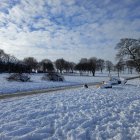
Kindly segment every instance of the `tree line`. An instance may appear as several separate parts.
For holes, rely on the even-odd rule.
[[[119,73],[126,70],[127,69],[129,73],[132,73],[135,68],[139,73],[140,71],[140,40],[135,39],[131,39],[125,38],[127,39],[121,39],[119,43],[116,46],[117,51],[118,49],[118,53],[116,55],[116,60],[119,61],[115,64],[114,64],[109,60],[97,59],[99,58],[94,57],[88,58],[90,59],[85,58],[81,58],[81,60],[77,63],[66,61],[66,60],[62,58],[58,59],[54,62],[48,59],[43,59],[43,60],[39,62],[33,57],[27,57],[22,60],[18,60],[17,58],[11,55],[7,54],[1,49],[0,50],[0,72],[7,72],[12,73],[10,72],[19,73],[27,73],[36,72],[36,71],[45,73],[46,72],[51,72],[56,71],[61,73],[66,72],[72,73],[75,71],[79,71],[80,75],[81,75],[86,72],[87,73],[91,73],[94,77],[96,71],[100,71],[103,72],[103,70],[107,70],[110,74],[111,71],[117,71],[119,77]]]

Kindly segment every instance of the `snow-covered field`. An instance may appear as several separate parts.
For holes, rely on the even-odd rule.
[[[0,74],[0,94],[11,93],[26,91],[38,90],[42,89],[46,89],[56,87],[68,86],[72,85],[76,85],[80,84],[89,83],[105,81],[109,80],[108,73],[102,73],[104,74],[98,73],[97,73],[95,77],[91,76],[80,76],[76,75],[72,76],[73,75],[67,76],[65,74],[65,81],[63,82],[55,82],[45,81],[41,80],[41,76],[42,78],[43,74],[32,74],[31,77],[32,82],[10,82],[6,80],[6,77],[10,76],[8,75],[10,74]],[[130,77],[135,75],[127,75],[123,74],[123,77]],[[113,75],[115,75],[114,73]]]
[[[123,86],[121,85],[115,86],[111,89],[97,89],[93,87],[86,89],[82,88],[41,94],[17,98],[6,99],[0,100],[0,140],[43,140],[41,139],[49,140],[140,140],[140,87],[136,85],[140,82],[137,80],[133,80],[133,82],[129,81],[127,85]]]
[[[77,85],[83,83],[99,82],[109,78],[106,76],[101,76],[103,77],[99,76],[95,77],[89,76],[63,76],[65,77],[65,81],[63,82],[55,82],[45,81],[41,80],[41,76],[42,78],[43,74],[32,74],[31,77],[32,82],[15,82],[7,81],[6,78],[10,74],[0,74],[0,94],[11,93],[19,92],[22,91],[26,91],[37,90],[50,88],[57,87],[73,85]]]

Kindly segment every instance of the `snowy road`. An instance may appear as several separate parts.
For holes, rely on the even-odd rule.
[[[36,90],[35,88],[33,91],[33,89],[30,91],[23,91],[10,94],[9,93],[5,94],[7,93],[3,94],[0,94],[0,100],[3,99],[16,97],[25,96],[36,94],[36,95],[39,94],[44,93],[48,93],[56,91],[66,90],[70,89],[68,90],[72,89],[79,88],[83,87],[83,84],[78,84],[74,85],[68,85],[64,86],[52,87],[45,89]],[[87,87],[91,86],[95,86],[102,83],[97,82],[92,82],[94,83],[90,83],[86,84],[89,86]]]
[[[133,85],[128,85],[124,86],[115,86],[111,89],[95,89],[91,86],[88,90],[83,88],[54,92],[55,93],[50,93],[19,98],[6,99],[0,101],[0,139],[26,140],[32,139],[43,140],[41,139],[52,140],[95,140],[99,139],[104,140],[136,140],[140,139],[140,88]]]

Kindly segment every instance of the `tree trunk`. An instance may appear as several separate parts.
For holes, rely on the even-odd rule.
[[[92,75],[95,76],[95,71],[92,71]]]
[[[118,72],[118,77],[120,77],[119,73],[119,69]]]
[[[102,74],[102,70],[101,68],[101,72]]]

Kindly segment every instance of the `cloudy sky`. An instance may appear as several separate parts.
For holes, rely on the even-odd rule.
[[[54,61],[58,58],[63,58],[67,60],[77,62],[81,57],[88,58],[94,56],[98,58],[102,58],[108,60],[114,60],[114,56],[116,52],[114,48],[121,38],[131,37],[132,38],[140,38],[140,0],[0,0],[0,49],[2,49],[7,53],[14,54],[17,58],[22,59],[25,57],[31,56],[35,57],[39,60],[46,58],[50,59]]]

